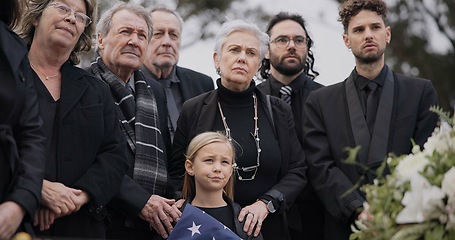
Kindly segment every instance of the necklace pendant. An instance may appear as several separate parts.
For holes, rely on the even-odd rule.
[[[49,77],[47,76],[44,78],[47,80],[49,80]]]

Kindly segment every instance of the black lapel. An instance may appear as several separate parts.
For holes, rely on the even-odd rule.
[[[378,108],[377,116],[376,116],[374,129],[368,156],[368,165],[372,167],[379,166],[387,155],[387,150],[391,119],[393,107],[394,93],[394,79],[392,71],[388,67],[382,91]]]
[[[176,70],[176,75],[179,80],[180,90],[180,92],[183,98],[183,101],[185,101],[192,97],[193,96],[192,94],[193,88],[190,83],[192,83],[191,82],[186,75],[185,71],[184,73],[177,65],[175,66]]]
[[[209,92],[207,97],[203,100],[203,105],[199,116],[197,121],[196,131],[194,132],[199,133],[201,133],[210,130],[212,130],[214,123],[214,121],[216,117],[220,117],[221,119],[221,116],[216,116],[217,109],[218,95],[217,90],[216,90]]]
[[[62,71],[61,94],[61,108],[63,111],[60,119],[63,119],[79,100],[82,97],[88,86],[85,80],[81,74],[77,74],[77,71],[74,70],[72,65],[68,61],[62,65],[61,73]]]
[[[366,164],[368,161],[368,156],[370,140],[370,135],[360,102],[354,81],[352,72],[345,83],[346,98],[348,110],[349,110],[350,121],[352,132],[356,146],[361,145],[358,156],[360,162]]]
[[[356,88],[354,82],[352,74],[347,78],[345,88],[351,124],[351,127],[355,142],[355,145],[361,145],[358,155],[358,158],[360,162],[367,165],[371,168],[379,166],[387,155],[388,140],[390,131],[390,123],[393,109],[394,93],[394,78],[390,69],[388,68],[382,91],[378,108],[378,112],[376,117],[374,130],[372,136],[370,136],[360,103]]]

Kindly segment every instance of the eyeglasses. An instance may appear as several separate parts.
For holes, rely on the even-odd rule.
[[[61,15],[68,16],[72,13],[73,13],[77,23],[83,24],[86,27],[92,22],[90,18],[85,14],[81,12],[77,12],[73,10],[67,5],[63,3],[59,2],[55,2],[50,4],[49,5],[49,6],[53,6]]]
[[[287,36],[279,36],[270,42],[275,43],[278,48],[286,48],[288,47],[291,40],[293,41],[296,48],[305,48],[307,45],[307,41],[306,37],[301,36],[297,36],[293,38],[291,38]]]

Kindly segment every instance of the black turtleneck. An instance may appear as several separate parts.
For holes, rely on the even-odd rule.
[[[253,94],[255,90],[255,86],[253,81],[247,90],[240,92],[234,92],[224,87],[219,80],[217,81],[218,89],[219,101],[228,126],[231,130],[231,136],[235,140],[236,154],[236,162],[239,167],[246,167],[255,166],[257,162],[256,158],[257,154],[256,145],[251,133],[254,133],[254,107]],[[258,98],[258,121],[260,144],[261,149],[260,166],[254,180],[250,181],[239,181],[235,172],[235,201],[239,203],[242,207],[254,203],[258,197],[262,195],[278,182],[278,177],[281,164],[281,156],[277,140],[275,139],[272,128],[265,114],[265,107],[261,105],[261,101]],[[218,109],[214,124],[215,130],[225,130]],[[245,178],[250,178],[254,172],[244,172],[239,170],[239,174]]]

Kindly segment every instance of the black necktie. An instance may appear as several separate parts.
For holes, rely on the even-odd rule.
[[[172,126],[172,130],[175,132],[177,125],[177,120],[179,116],[179,112],[171,89],[171,81],[166,79],[167,80],[159,80],[161,81],[165,81],[165,90],[167,102],[168,113],[170,121]]]
[[[378,86],[376,82],[372,81],[370,81],[366,87],[369,91],[367,99],[366,112],[366,119],[367,123],[370,133],[370,135],[373,131],[378,105],[377,95],[376,90]]]
[[[290,105],[291,104],[291,100],[292,88],[289,86],[282,86],[280,90],[281,98],[283,101]]]

